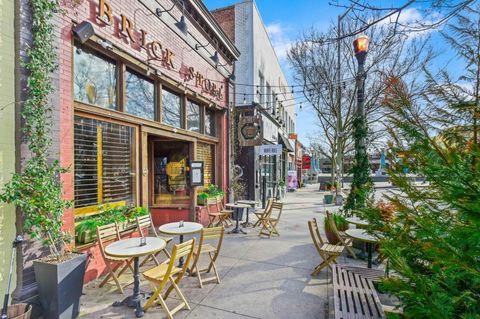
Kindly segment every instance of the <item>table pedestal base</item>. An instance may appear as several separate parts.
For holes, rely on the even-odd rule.
[[[238,233],[247,234],[244,230],[239,227],[237,227],[232,230],[227,233],[231,234],[236,234]]]
[[[127,297],[123,300],[119,302],[117,301],[112,304],[113,307],[126,306],[131,308],[135,308],[135,314],[137,318],[143,317],[144,313],[143,308],[141,304],[142,299],[142,294],[140,293],[139,268],[139,257],[134,257],[134,284],[133,295]]]

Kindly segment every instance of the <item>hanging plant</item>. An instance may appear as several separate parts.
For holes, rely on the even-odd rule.
[[[52,108],[50,97],[53,92],[52,75],[57,68],[57,61],[56,48],[52,45],[55,41],[54,34],[55,26],[52,19],[59,8],[58,0],[31,0],[33,43],[27,50],[28,61],[22,64],[29,73],[27,82],[28,94],[21,113],[23,123],[22,132],[28,145],[29,157],[25,163],[22,171],[13,175],[0,194],[0,201],[13,204],[20,208],[23,214],[23,224],[25,233],[32,239],[39,239],[49,250],[59,260],[66,247],[65,243],[70,240],[70,235],[62,231],[62,216],[65,209],[71,206],[70,202],[63,199],[60,177],[66,170],[60,166],[57,160],[52,161],[50,156],[52,119]]]

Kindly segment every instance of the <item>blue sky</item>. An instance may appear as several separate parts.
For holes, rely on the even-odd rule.
[[[301,1],[287,1],[257,0],[256,3],[271,40],[274,46],[288,80],[290,84],[295,84],[286,57],[286,51],[297,38],[301,35],[303,31],[313,27],[320,30],[325,30],[332,21],[336,21],[338,15],[342,13],[344,9],[328,5],[328,1],[309,1],[305,0]],[[308,136],[313,134],[316,129],[315,122],[316,116],[309,107],[305,107],[305,102],[301,111],[297,108],[297,132],[302,143],[308,144]],[[454,67],[449,67],[450,71],[458,71],[459,67],[455,62],[451,53],[446,53],[444,49],[441,55],[435,61],[435,65],[442,66],[449,62],[453,62]],[[412,7],[410,7],[403,12],[401,17],[406,23],[423,19],[419,11]],[[205,4],[210,10],[230,5],[241,1],[239,0],[204,0]],[[433,35],[432,41],[438,46],[439,37],[438,33]],[[301,96],[297,96],[298,100],[305,100]]]
[[[336,18],[340,10],[334,7],[329,6],[327,1],[284,1],[260,0],[255,2],[259,10],[264,23],[266,26],[285,73],[290,84],[294,84],[285,53],[292,42],[302,34],[303,30],[313,27],[321,29],[325,29],[331,20]],[[302,143],[307,143],[307,135],[316,129],[314,123],[315,118],[314,113],[306,107],[302,107],[302,112],[297,107],[297,132]],[[240,2],[241,1],[223,0],[204,0],[205,5],[211,10]]]

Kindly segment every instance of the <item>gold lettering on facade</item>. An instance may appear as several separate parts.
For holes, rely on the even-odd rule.
[[[174,52],[167,48],[164,50],[164,54],[163,59],[164,63],[172,68],[174,68],[173,62]]]
[[[99,0],[99,9],[98,18],[104,22],[105,23],[109,25],[112,23],[113,19],[113,15],[111,6],[103,0]]]
[[[122,30],[121,28],[122,33],[127,33],[130,39],[134,44],[136,41],[134,37],[133,30],[133,24],[125,15],[121,14],[122,22]]]

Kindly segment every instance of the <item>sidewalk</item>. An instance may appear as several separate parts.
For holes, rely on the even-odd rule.
[[[257,237],[259,229],[247,228],[248,235],[236,234],[225,234],[221,254],[217,262],[221,283],[208,283],[200,290],[196,277],[187,277],[182,281],[181,288],[190,304],[192,311],[182,310],[176,314],[174,318],[225,318],[229,319],[250,318],[325,318],[325,304],[332,293],[332,286],[327,277],[326,269],[318,277],[311,277],[310,273],[320,260],[308,233],[307,221],[313,217],[317,218],[319,225],[323,225],[323,211],[326,207],[321,203],[322,197],[318,190],[318,184],[313,184],[294,193],[287,193],[284,209],[279,226],[280,237],[262,238]],[[97,287],[99,281],[86,284],[81,302],[81,318],[135,318],[133,309],[123,307],[115,308],[110,306],[113,301],[123,299],[122,295],[113,291],[113,285],[107,285],[101,289]],[[157,306],[152,308],[145,314],[144,318],[165,318],[165,313]],[[148,285],[142,280],[142,290],[150,291]],[[126,281],[131,279],[131,273],[121,276]],[[125,295],[131,294],[132,285],[125,290]],[[147,264],[140,271],[149,269]],[[349,259],[341,257],[341,261]]]

